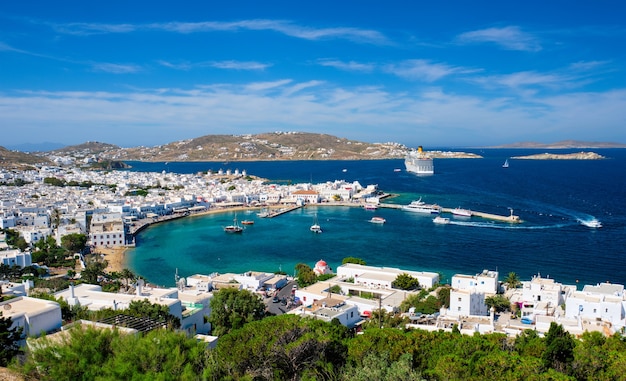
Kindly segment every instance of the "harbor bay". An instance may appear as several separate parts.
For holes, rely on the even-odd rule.
[[[133,171],[167,171],[185,173],[224,169],[239,169],[276,183],[323,182],[336,180],[357,181],[363,185],[376,184],[383,192],[392,194],[384,203],[404,205],[418,199],[452,208],[459,208],[507,216],[511,210],[524,221],[515,224],[473,217],[450,216],[450,223],[445,225],[434,224],[431,216],[384,208],[369,210],[359,207],[335,206],[308,206],[271,219],[258,218],[256,208],[237,212],[239,220],[252,219],[256,222],[239,235],[224,234],[223,227],[233,222],[234,212],[228,212],[180,219],[152,226],[137,235],[137,247],[127,253],[128,266],[154,284],[173,286],[176,270],[182,276],[204,273],[244,272],[249,270],[293,272],[296,264],[302,262],[312,265],[321,258],[336,268],[346,256],[363,258],[368,265],[441,272],[445,283],[455,273],[474,274],[486,269],[498,270],[502,275],[515,271],[524,280],[538,274],[567,284],[626,283],[626,268],[622,265],[626,238],[626,179],[623,170],[626,163],[626,151],[617,149],[597,151],[608,159],[591,161],[509,160],[510,168],[501,168],[507,158],[537,152],[532,150],[475,150],[483,159],[435,159],[435,175],[422,177],[404,171],[403,160],[199,163],[131,163]],[[602,220],[603,228],[590,229],[579,222],[594,218]],[[313,234],[308,230],[316,214],[324,234]],[[385,217],[386,224],[369,224],[373,216]]]

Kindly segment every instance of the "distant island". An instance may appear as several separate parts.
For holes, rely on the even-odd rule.
[[[537,160],[595,160],[606,159],[606,157],[593,152],[581,152],[577,153],[561,154],[547,153],[535,154],[531,155],[510,157],[512,159]]]
[[[610,142],[589,142],[573,140],[566,140],[552,143],[522,142],[489,147],[486,148],[515,148],[538,149],[578,149],[621,148],[626,148],[626,144]]]

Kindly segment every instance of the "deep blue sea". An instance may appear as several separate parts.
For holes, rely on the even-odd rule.
[[[525,281],[537,274],[568,284],[595,284],[603,281],[626,284],[626,149],[592,149],[609,159],[596,161],[538,160],[509,160],[510,168],[501,168],[508,157],[540,153],[544,151],[516,149],[463,150],[483,155],[484,159],[435,159],[435,175],[424,178],[405,172],[403,160],[345,161],[140,163],[131,161],[132,171],[162,171],[188,173],[219,169],[246,170],[249,174],[269,179],[273,183],[321,182],[338,180],[359,181],[362,185],[375,184],[383,191],[395,195],[382,202],[404,204],[421,197],[423,201],[451,208],[458,207],[508,216],[510,207],[524,222],[520,224],[495,222],[478,218],[453,218],[450,225],[435,225],[430,216],[390,209],[366,210],[354,207],[308,207],[271,219],[258,218],[255,213],[239,213],[238,218],[255,220],[241,235],[224,234],[222,227],[232,222],[233,212],[188,218],[151,226],[137,236],[137,247],[128,253],[128,267],[154,284],[173,287],[176,270],[180,276],[255,270],[271,272],[281,270],[291,274],[296,264],[302,262],[313,266],[321,258],[336,268],[346,256],[363,258],[368,265],[397,267],[411,270],[440,272],[447,283],[455,273],[474,274],[486,269],[498,270],[502,280],[510,272],[515,272]],[[577,219],[589,219],[598,218],[604,226],[598,230],[580,225]],[[324,232],[319,234],[310,233],[309,228],[316,214]],[[384,217],[387,221],[383,226],[367,222],[374,215]],[[558,150],[561,154],[580,150]]]

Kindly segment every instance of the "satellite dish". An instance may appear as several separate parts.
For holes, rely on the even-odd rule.
[[[3,310],[10,310],[12,308],[11,304],[5,304],[3,308],[5,309]]]

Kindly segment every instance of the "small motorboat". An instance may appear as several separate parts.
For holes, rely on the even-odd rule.
[[[580,219],[578,220],[581,224],[590,228],[601,228],[602,226],[601,222],[598,219],[594,218],[590,220],[584,220]]]
[[[450,223],[450,219],[445,217],[438,216],[433,219],[433,221],[434,223],[439,224],[448,224]]]
[[[377,216],[370,218],[369,222],[377,224],[384,224],[386,221],[387,220],[381,217],[375,217]]]

